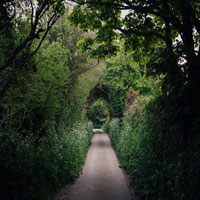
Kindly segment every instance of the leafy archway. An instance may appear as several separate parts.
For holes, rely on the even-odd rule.
[[[104,124],[107,119],[109,120],[113,109],[109,101],[109,91],[107,87],[103,83],[99,82],[90,92],[87,103],[87,116],[89,120],[93,121],[95,127],[100,127]]]
[[[95,101],[90,105],[88,110],[87,111],[87,118],[92,121],[95,127],[101,127],[109,117],[109,111],[108,104],[104,99],[100,98]]]

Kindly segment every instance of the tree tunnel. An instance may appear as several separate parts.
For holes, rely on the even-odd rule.
[[[87,102],[87,118],[92,121],[93,121],[94,125],[96,128],[100,128],[106,121],[106,120],[110,120],[110,118],[112,115],[112,107],[109,101],[109,91],[107,87],[103,84],[102,83],[98,83],[90,92]]]

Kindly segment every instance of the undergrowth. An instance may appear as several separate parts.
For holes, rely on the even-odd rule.
[[[45,137],[37,138],[30,134],[27,136],[22,136],[18,133],[13,134],[7,133],[0,134],[0,145],[1,143],[0,152],[0,200],[6,200],[10,199],[21,200],[32,199],[36,200],[41,199],[48,199],[49,194],[54,192],[62,186],[78,176],[85,158],[92,135],[92,123],[76,123],[72,129],[59,134],[52,128]]]
[[[127,171],[131,177],[133,185],[135,186],[142,199],[149,200],[200,200],[200,192],[199,188],[200,182],[200,165],[199,148],[200,140],[198,137],[189,139],[183,137],[180,129],[176,123],[170,117],[167,107],[163,108],[161,103],[162,99],[159,97],[155,98],[140,97],[130,112],[125,113],[122,120],[115,118],[105,124],[103,128],[109,133],[110,137],[120,159],[121,164]]]

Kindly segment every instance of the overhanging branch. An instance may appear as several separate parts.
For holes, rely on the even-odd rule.
[[[75,0],[70,0],[70,1],[75,3],[79,5],[84,5],[88,4],[95,5],[101,5],[110,6],[114,6],[118,8],[119,10],[119,8],[124,9],[130,9],[130,6],[128,6],[121,4],[116,3],[104,2],[100,2],[86,1],[82,2]]]
[[[124,29],[120,27],[112,27],[117,30],[118,30],[123,33],[126,34],[130,34],[132,33],[139,36],[150,37],[154,36],[159,38],[165,41],[166,43],[166,37],[161,34],[151,31],[146,31],[144,32],[132,29]]]

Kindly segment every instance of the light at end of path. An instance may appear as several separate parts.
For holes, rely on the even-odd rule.
[[[93,129],[93,132],[96,133],[106,133],[101,129]]]

